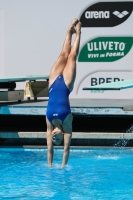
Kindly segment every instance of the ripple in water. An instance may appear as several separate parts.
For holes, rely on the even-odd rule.
[[[109,155],[101,156],[101,155],[97,157],[97,159],[102,160],[118,160],[120,158],[117,156],[110,156],[112,155],[108,156]]]

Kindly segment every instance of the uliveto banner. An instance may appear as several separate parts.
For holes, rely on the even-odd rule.
[[[133,42],[133,38],[131,37],[98,37],[100,38],[96,38],[86,43],[81,50],[79,55],[78,60],[80,62],[111,62],[116,61],[123,58],[131,50]]]

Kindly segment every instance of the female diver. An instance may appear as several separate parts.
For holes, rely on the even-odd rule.
[[[81,29],[81,22],[79,22],[77,18],[73,19],[67,31],[66,37],[64,42],[63,47],[58,59],[57,60],[54,64],[52,68],[50,73],[49,84],[49,98],[46,115],[47,131],[47,139],[48,165],[52,167],[53,153],[53,144],[58,145],[62,144],[64,140],[64,152],[62,162],[62,168],[66,165],[68,160],[69,154],[70,145],[72,134],[72,122],[73,118],[71,112],[69,102],[69,95],[73,88],[76,75],[76,59],[78,54],[80,41]],[[76,33],[75,39],[73,43],[73,45],[71,45],[73,33]]]

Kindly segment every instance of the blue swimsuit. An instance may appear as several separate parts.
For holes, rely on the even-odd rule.
[[[63,75],[62,74],[58,76],[49,89],[49,100],[47,108],[46,115],[49,121],[52,123],[52,120],[57,119],[59,119],[63,122],[65,119],[71,112],[68,100],[68,97],[70,93],[70,91],[67,87],[64,81]]]

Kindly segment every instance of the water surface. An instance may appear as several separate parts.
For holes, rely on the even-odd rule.
[[[122,200],[129,199],[127,200],[133,199],[133,149],[120,148],[111,148],[104,148],[106,149],[99,148],[95,148],[84,150],[79,150],[81,149],[71,151],[68,166],[64,169],[60,169],[62,157],[63,150],[55,150],[54,159],[54,163],[52,168],[48,168],[47,163],[47,153],[45,149],[14,149],[0,149],[0,199],[14,199],[27,200],[34,199],[39,200],[44,199],[83,200],[91,200],[118,199]]]

